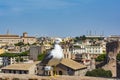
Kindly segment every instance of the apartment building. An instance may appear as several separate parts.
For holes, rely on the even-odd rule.
[[[95,54],[103,54],[103,50],[104,51],[102,47],[100,46],[86,46],[86,51],[85,49],[86,53]]]
[[[65,60],[66,59],[71,59],[72,57],[72,53],[71,55],[70,49],[68,45],[63,45],[62,47]]]
[[[3,46],[4,45],[15,44],[22,41],[22,39],[18,36],[20,35],[15,35],[7,34],[5,35],[0,35],[0,45]]]
[[[105,50],[106,52],[106,48],[99,46],[94,46],[84,45],[84,47],[79,46],[75,46],[72,51],[73,54],[80,54],[84,53],[97,54],[103,54],[104,52]],[[83,45],[82,44],[82,46],[83,46]]]
[[[110,41],[116,41],[120,40],[120,35],[109,35],[111,36],[107,37],[107,40]]]
[[[95,58],[99,55],[105,53],[106,53],[106,43],[107,43],[105,39],[103,38],[105,37],[95,36],[88,36],[85,38],[87,38],[85,41],[81,41],[74,44],[73,43],[73,47],[71,53],[74,54],[74,58],[72,59],[76,59],[80,61],[81,59],[86,58],[83,56],[86,56],[87,57],[89,53],[89,56],[93,58],[94,57]]]
[[[24,31],[23,36],[21,36],[21,38],[24,44],[29,44],[27,43],[32,44],[34,43],[38,40],[34,37],[30,36],[29,37],[27,32],[26,31],[25,33]]]
[[[29,56],[22,56],[20,57],[0,57],[0,65],[1,67],[6,66],[13,64],[20,63],[21,62],[25,62],[29,61]],[[11,52],[11,54],[12,54],[12,53]]]
[[[25,32],[24,31],[23,36],[20,37],[19,35],[15,35],[9,34],[0,35],[0,46],[8,45],[13,44],[20,43],[18,42],[23,42],[25,44],[30,43],[28,44],[32,44],[36,42],[38,40],[34,37],[28,36],[27,32]]]

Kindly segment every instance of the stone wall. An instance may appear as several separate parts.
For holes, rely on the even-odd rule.
[[[106,57],[107,55],[106,60],[106,65],[102,67],[106,70],[111,70],[112,74],[112,77],[117,77],[117,72],[119,69],[117,71],[117,65],[116,61],[117,63],[116,57],[117,55],[120,51],[120,42],[118,41],[111,41],[113,42],[108,42],[106,45],[106,50],[107,54]]]
[[[4,79],[5,80],[118,80],[116,79],[108,78],[94,77],[80,76],[60,76],[54,77],[44,76],[40,76],[25,74],[4,74],[0,73],[0,80]]]

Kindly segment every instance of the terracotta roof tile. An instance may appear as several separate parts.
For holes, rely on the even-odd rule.
[[[32,63],[25,63],[13,64],[7,66],[0,69],[5,69],[18,70],[29,70],[31,66],[32,66],[39,63],[40,62],[36,62]]]
[[[86,66],[82,64],[77,62],[70,59],[64,59],[61,61],[61,65],[62,64],[66,66],[75,70],[86,68],[88,68]]]
[[[19,35],[0,35],[0,37],[19,37]]]

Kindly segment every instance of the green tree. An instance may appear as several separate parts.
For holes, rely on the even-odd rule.
[[[28,56],[29,52],[30,51],[24,51],[26,52],[18,53],[6,53],[0,54],[0,57],[17,57],[24,56]]]
[[[20,58],[20,62],[23,62],[25,60],[22,58]]]
[[[86,40],[86,36],[84,35],[82,36],[80,36],[80,38],[82,41]]]
[[[76,42],[80,41],[80,37],[75,37],[74,40],[74,42]]]
[[[44,56],[45,58],[45,53],[42,53],[38,55],[38,59],[39,61],[43,60]]]
[[[116,57],[119,62],[120,60],[120,53],[116,55],[118,56]]]
[[[76,40],[80,40],[80,37],[75,37]]]
[[[110,70],[106,71],[104,69],[100,68],[99,69],[95,69],[91,71],[87,71],[86,76],[101,77],[112,77],[112,72]]]
[[[98,56],[95,60],[99,62],[104,61],[105,61],[106,55],[107,54],[102,54]]]
[[[26,46],[28,45],[29,46],[31,45],[28,43],[23,45]]]
[[[28,56],[29,55],[29,51],[24,51],[26,52],[19,53],[19,56]]]
[[[16,59],[16,62],[20,62],[20,58],[18,56]]]
[[[2,53],[4,54],[0,54],[0,57],[17,57],[19,55],[16,53]]]
[[[109,69],[107,72],[106,70],[106,76],[111,77],[112,77],[112,73]]]
[[[14,45],[16,46],[23,46],[25,44],[22,42],[18,42],[18,43]]]
[[[19,57],[16,58],[16,62],[23,62],[25,60],[23,58],[19,56]]]

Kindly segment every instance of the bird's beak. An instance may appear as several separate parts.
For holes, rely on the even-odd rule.
[[[60,43],[61,44],[65,43],[64,42],[63,39]]]

